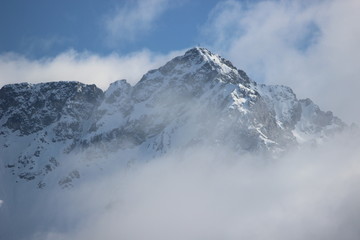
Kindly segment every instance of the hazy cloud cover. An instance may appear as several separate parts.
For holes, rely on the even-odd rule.
[[[272,84],[282,84],[292,87],[300,98],[310,97],[324,109],[333,111],[347,122],[360,122],[360,111],[348,111],[356,108],[357,94],[360,90],[360,86],[358,60],[360,56],[360,51],[358,45],[360,41],[360,26],[356,23],[360,21],[360,2],[356,0],[282,1],[269,1],[243,2],[230,0],[219,2],[210,14],[202,32],[204,36],[208,36],[210,46],[230,59],[238,67],[243,69],[257,81]]]

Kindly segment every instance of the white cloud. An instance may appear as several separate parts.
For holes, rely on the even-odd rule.
[[[125,3],[125,5],[120,8],[116,9],[116,11],[107,17],[105,21],[105,26],[108,36],[108,40],[110,45],[119,44],[119,40],[131,41],[136,40],[136,38],[144,34],[152,29],[156,21],[161,15],[170,5],[169,0],[138,0],[134,1],[129,1]]]
[[[23,221],[17,225],[19,232],[24,231],[22,223],[28,227],[28,239],[45,239],[49,240],[62,239],[132,239],[137,240],[192,239],[276,239],[357,240],[360,233],[360,207],[359,148],[359,136],[345,134],[315,149],[305,149],[291,153],[284,158],[273,160],[235,155],[226,149],[199,149],[183,151],[179,154],[169,154],[159,159],[155,159],[147,163],[140,163],[127,170],[107,172],[103,177],[76,187],[72,191],[48,192],[48,195],[40,195],[33,201],[32,208],[13,216],[16,223],[18,217]],[[31,238],[29,234],[36,230],[41,230]],[[64,228],[59,227],[69,222],[72,224]],[[35,217],[27,214],[31,211]]]
[[[22,82],[36,83],[54,81],[78,81],[89,84],[95,84],[104,90],[106,90],[110,83],[120,79],[127,79],[129,83],[134,84],[149,70],[159,67],[180,52],[172,52],[166,55],[161,55],[155,54],[147,50],[137,52],[122,56],[115,53],[107,56],[101,56],[91,53],[85,52],[81,53],[71,50],[58,55],[53,58],[46,58],[38,60],[31,60],[21,55],[13,54],[6,54],[0,55],[0,87],[6,84]]]
[[[356,121],[360,123],[360,111],[356,111],[357,97],[360,87],[358,60],[360,56],[358,44],[360,40],[360,26],[356,23],[360,21],[360,2],[356,0],[292,1],[264,1],[243,3],[229,0],[219,3],[213,10],[204,28],[203,34],[210,39],[209,45],[229,58],[235,65],[244,70],[257,81],[273,84],[283,84],[292,87],[300,98],[309,97],[326,110],[331,110],[348,122]]]

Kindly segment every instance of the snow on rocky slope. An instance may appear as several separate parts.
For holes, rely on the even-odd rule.
[[[330,112],[323,112],[309,99],[299,100],[290,88],[283,86],[258,84],[247,76],[245,72],[236,68],[227,60],[203,48],[193,48],[159,68],[146,73],[136,85],[132,86],[124,80],[116,81],[104,92],[94,85],[87,85],[76,82],[58,82],[35,84],[26,83],[7,85],[0,89],[0,123],[1,175],[2,181],[27,183],[41,189],[50,186],[70,187],[82,177],[82,173],[86,167],[93,166],[100,169],[116,160],[116,164],[125,166],[139,159],[147,160],[171,151],[199,146],[225,146],[239,154],[252,153],[276,156],[290,148],[300,146],[305,143],[318,143],[347,126]]]

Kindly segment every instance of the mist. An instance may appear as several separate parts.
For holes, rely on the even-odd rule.
[[[37,199],[24,199],[23,208],[11,213],[13,226],[18,232],[18,239],[39,239],[48,240],[71,239],[158,239],[314,239],[357,239],[360,234],[360,177],[359,148],[360,138],[358,134],[346,132],[316,148],[311,146],[293,151],[278,159],[271,159],[247,155],[239,155],[224,147],[214,148],[201,147],[169,153],[162,157],[146,162],[137,162],[129,168],[119,168],[90,181],[85,181],[72,189],[60,191],[40,191]],[[5,201],[0,211],[6,206]]]

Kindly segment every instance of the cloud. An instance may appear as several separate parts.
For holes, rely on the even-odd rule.
[[[292,87],[300,98],[310,97],[326,110],[331,110],[348,122],[360,122],[360,111],[356,111],[357,94],[360,90],[360,69],[357,63],[360,56],[358,45],[360,41],[360,27],[354,23],[359,22],[360,1],[352,0],[306,1],[269,1],[243,2],[230,0],[219,2],[210,14],[202,33],[204,38],[209,39],[208,44],[212,48],[227,57],[237,66],[243,69],[256,81],[272,84],[283,84]]]
[[[2,206],[3,202],[3,200],[0,200],[0,208]]]
[[[132,239],[136,240],[145,239],[211,239],[278,239],[357,240],[360,233],[360,208],[358,203],[360,199],[360,165],[358,158],[360,153],[357,147],[360,142],[359,136],[348,132],[315,149],[311,148],[295,151],[280,159],[274,160],[237,155],[226,149],[216,149],[200,148],[184,151],[179,154],[170,154],[146,163],[138,163],[130,169],[112,171],[69,191],[39,193],[39,199],[33,199],[32,210],[37,215],[29,222],[27,210],[25,216],[19,216],[23,221],[18,227],[25,223],[29,231],[43,229],[27,239],[47,240],[64,239]],[[64,223],[69,224],[63,228]]]
[[[140,36],[145,34],[153,28],[155,23],[164,11],[168,9],[170,5],[169,0],[138,0],[126,2],[122,7],[116,9],[115,12],[106,17],[105,23],[105,27],[108,35],[108,41],[110,45],[119,44],[119,41],[133,41]]]
[[[22,82],[36,83],[54,81],[78,81],[89,84],[95,84],[104,90],[106,90],[110,83],[120,79],[127,79],[129,83],[134,84],[149,70],[159,67],[164,64],[173,57],[183,51],[172,52],[165,55],[156,54],[146,50],[141,51],[121,56],[114,53],[106,56],[102,56],[88,52],[79,52],[70,50],[60,54],[53,58],[45,58],[38,60],[29,59],[21,55],[10,53],[0,55],[0,87],[6,84]]]
[[[29,37],[24,37],[21,42],[20,45],[23,50],[24,48],[25,55],[27,56],[31,56],[40,54],[49,53],[49,52],[57,47],[62,47],[69,44],[74,43],[74,39],[73,38],[65,37],[57,35],[50,35],[52,36],[42,37],[33,36]]]

